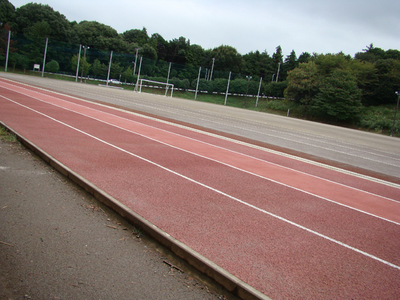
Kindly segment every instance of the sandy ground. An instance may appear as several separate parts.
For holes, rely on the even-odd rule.
[[[206,279],[155,243],[144,236],[121,218],[66,179],[30,152],[17,143],[7,142],[0,138],[0,299],[237,299],[211,283],[205,284]]]

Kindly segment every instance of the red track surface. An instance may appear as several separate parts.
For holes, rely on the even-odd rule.
[[[172,236],[263,293],[274,299],[400,299],[400,188],[354,176],[218,137],[137,115],[0,79],[0,120],[61,162]]]

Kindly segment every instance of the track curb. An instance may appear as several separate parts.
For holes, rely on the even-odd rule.
[[[63,164],[36,145],[0,121],[0,125],[16,136],[21,143],[53,168],[92,195],[99,201],[103,203],[112,209],[135,226],[140,228],[144,232],[151,237],[202,273],[206,275],[222,286],[234,295],[245,300],[251,300],[256,299],[269,300],[271,299],[233,275],[181,242],[142,217],[107,193],[96,186]]]

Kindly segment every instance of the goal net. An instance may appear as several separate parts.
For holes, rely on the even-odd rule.
[[[140,87],[139,92],[143,91],[142,90],[143,82],[145,82],[145,84],[144,86],[151,88],[164,88],[165,85],[165,96],[167,96],[169,88],[170,90],[171,88],[171,98],[173,95],[174,85],[169,83],[161,82],[154,81],[145,79],[140,79]]]

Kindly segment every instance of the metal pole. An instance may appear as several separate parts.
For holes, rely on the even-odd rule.
[[[136,54],[135,59],[134,70],[133,75],[135,75],[136,69],[137,60],[138,56],[138,52],[139,48],[136,48]]]
[[[144,57],[140,57],[140,62],[138,74],[137,81],[135,87],[135,91],[137,91],[139,81],[141,70],[142,62],[142,58]]]
[[[278,66],[278,70],[276,80],[277,83],[278,81],[280,69],[280,67],[281,63],[279,61]]]
[[[170,61],[169,66],[167,78],[167,82],[165,96],[167,96],[168,88],[169,79],[171,67],[171,63]]]
[[[213,72],[214,66],[215,58],[212,58],[213,61],[212,66],[210,78],[211,81],[212,79]]]
[[[195,100],[197,100],[197,96],[199,83],[201,70],[201,67],[199,67],[199,70],[197,84],[195,94]]]
[[[44,75],[45,66],[46,60],[47,50],[48,42],[48,38],[46,38],[45,50],[43,60],[42,74],[42,78]]]
[[[396,108],[394,118],[392,128],[390,137],[391,136],[393,136],[394,127],[397,113],[399,105],[400,97],[400,92],[398,91],[394,92],[396,93],[397,96],[398,94],[398,99]]]
[[[84,69],[86,58],[86,50],[91,48],[87,46],[83,46],[84,52],[83,62],[81,74],[81,83],[82,81],[84,70]]]
[[[225,99],[224,105],[226,105],[227,101],[227,100],[229,89],[231,77],[231,73],[230,71],[229,76],[227,87]]]
[[[79,51],[77,64],[76,75],[76,80],[75,80],[77,83],[79,70],[80,61],[81,49],[82,45],[80,43],[79,47]]]
[[[259,106],[258,105],[259,98],[262,82],[262,77],[261,77],[259,86],[257,98],[255,107]]]
[[[111,51],[109,65],[107,77],[107,81],[106,85],[108,86],[110,74],[111,67],[112,61],[113,51]]]
[[[8,36],[7,48],[6,57],[5,68],[5,72],[7,72],[8,66],[9,51],[10,45],[11,31],[9,31]]]

